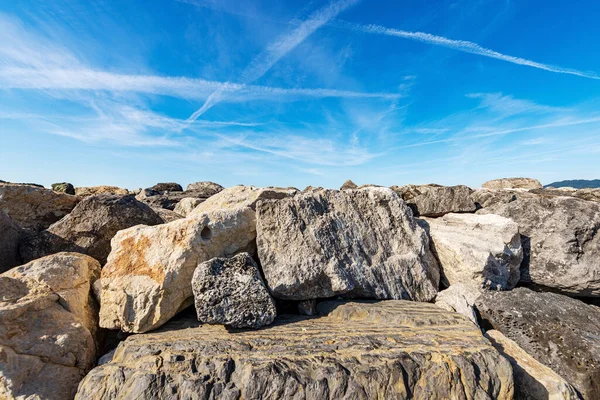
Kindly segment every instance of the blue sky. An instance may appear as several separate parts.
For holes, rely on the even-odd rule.
[[[161,181],[191,182],[211,180],[226,186],[235,184],[338,187],[344,180],[385,185],[416,183],[467,184],[477,188],[483,181],[504,176],[532,176],[546,183],[561,179],[600,178],[600,2],[591,0],[575,2],[530,0],[435,0],[242,1],[224,0],[32,1],[15,0],[0,3],[0,179],[43,183],[68,181],[78,186],[110,184],[131,188],[146,187]]]

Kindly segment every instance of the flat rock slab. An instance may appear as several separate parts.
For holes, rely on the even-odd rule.
[[[453,186],[444,186],[431,184],[429,185],[417,185],[395,186],[391,187],[411,208],[416,216],[433,217],[439,217],[449,213],[470,213],[475,212],[477,208],[475,203],[471,197],[473,190],[468,187],[463,185]]]
[[[91,371],[80,386],[76,399],[122,399],[139,398],[150,399],[362,399],[511,399],[513,395],[512,367],[489,343],[472,323],[462,316],[442,310],[431,304],[402,301],[388,301],[377,303],[325,303],[319,308],[328,314],[319,318],[283,317],[271,327],[256,331],[228,331],[223,327],[207,325],[200,326],[192,320],[173,320],[158,332],[132,336],[119,345],[111,361]]]
[[[550,368],[569,382],[588,400],[600,400],[600,308],[582,302],[559,294],[535,292],[525,288],[518,288],[507,292],[484,292],[474,303],[481,316],[484,328],[496,329],[515,342],[536,360]]]
[[[305,300],[343,295],[348,298],[431,300],[438,291],[439,279],[439,266],[431,250],[429,238],[424,230],[418,226],[406,204],[391,189],[379,187],[369,187],[355,190],[311,190],[283,200],[259,202],[257,206],[257,244],[259,257],[268,286],[274,297],[289,300]]]
[[[536,179],[528,178],[502,178],[489,181],[482,184],[482,188],[489,189],[540,189],[544,186]]]

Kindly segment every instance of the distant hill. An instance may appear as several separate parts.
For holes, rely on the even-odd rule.
[[[600,188],[600,178],[595,180],[568,180],[556,182],[543,186],[546,187],[556,187],[554,188],[563,187],[571,187],[579,189],[586,188]]]

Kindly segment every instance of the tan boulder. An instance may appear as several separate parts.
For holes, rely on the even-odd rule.
[[[174,212],[184,217],[190,213],[199,205],[205,200],[201,198],[188,197],[183,199],[174,207]]]
[[[121,188],[114,186],[95,186],[91,187],[75,187],[75,194],[82,197],[86,197],[94,195],[102,194],[125,195],[130,194],[127,189]]]
[[[100,275],[100,264],[91,257],[75,253],[58,253],[10,270],[0,275],[0,399],[11,399],[33,398],[57,400],[72,399],[77,389],[78,383],[95,364],[97,349],[96,337],[97,325],[97,305],[91,294],[91,285]]]
[[[3,211],[16,223],[23,228],[38,231],[48,228],[52,224],[71,212],[81,199],[80,197],[62,193],[55,192],[41,187],[29,185],[0,183],[0,212]]]

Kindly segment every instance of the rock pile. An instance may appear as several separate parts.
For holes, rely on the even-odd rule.
[[[183,186],[165,182],[134,193],[114,187],[73,188],[67,184],[53,185],[54,191],[31,185],[0,183],[0,400],[9,399],[397,399],[600,399],[600,306],[600,259],[600,205],[592,190],[543,189],[536,179],[514,178],[488,182],[476,191],[465,186],[415,185],[384,187],[346,182],[340,190],[237,186],[226,189],[209,181]]]

